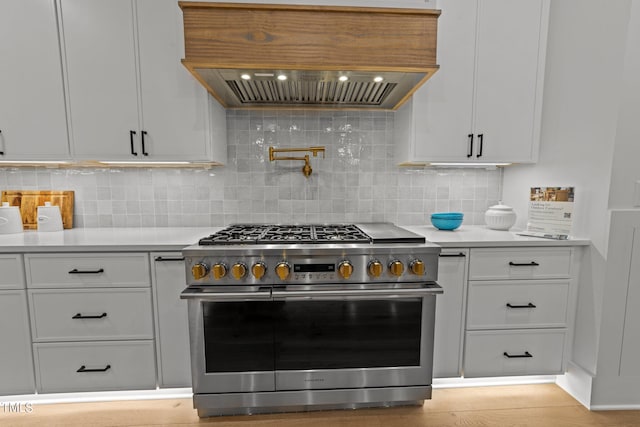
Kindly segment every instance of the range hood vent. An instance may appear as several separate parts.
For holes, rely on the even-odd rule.
[[[288,81],[284,83],[271,81],[259,81],[231,80],[226,82],[242,104],[270,104],[274,103],[295,105],[306,104],[345,104],[375,106],[380,106],[397,85],[396,83],[352,82],[318,81]]]
[[[326,109],[396,109],[410,97],[414,91],[436,72],[435,55],[438,11],[422,9],[401,9],[279,5],[233,3],[206,3],[180,2],[184,17],[185,39],[185,66],[225,108],[264,109],[285,108]]]

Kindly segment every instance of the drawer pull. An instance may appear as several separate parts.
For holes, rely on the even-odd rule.
[[[533,261],[529,263],[519,263],[509,262],[509,265],[512,266],[539,266],[540,264],[536,262]]]
[[[531,358],[534,356],[527,351],[525,351],[524,354],[511,355],[507,352],[504,352],[503,355],[508,358]]]
[[[464,257],[466,256],[465,253],[460,252],[460,253],[440,254],[439,253],[439,257]]]
[[[101,268],[97,270],[82,270],[74,269],[68,272],[68,274],[99,274],[104,272],[104,269]]]
[[[536,305],[529,303],[525,305],[515,305],[507,302],[506,307],[511,308],[536,308]]]
[[[155,257],[155,261],[159,262],[172,261],[183,261],[186,259],[183,257],[167,257],[157,256],[159,257]]]
[[[106,312],[104,312],[100,315],[87,316],[80,314],[82,313],[78,313],[71,318],[73,319],[100,319],[108,316]]]
[[[75,372],[80,373],[99,372],[105,372],[111,368],[111,365],[106,365],[106,367],[104,368],[91,369],[87,369],[85,365],[83,365]]]

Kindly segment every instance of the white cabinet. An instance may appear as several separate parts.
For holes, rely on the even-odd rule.
[[[24,255],[33,332],[33,346],[37,392],[101,391],[106,390],[151,389],[156,388],[156,367],[154,355],[154,339],[150,272],[147,253],[48,253]]]
[[[564,369],[570,335],[572,306],[572,285],[573,249],[566,247],[545,247],[541,248],[475,248],[470,251],[464,359],[464,377],[515,375],[562,374]]]
[[[434,338],[433,378],[459,377],[461,373],[462,353],[462,346],[464,335],[464,325],[465,301],[464,294],[467,277],[467,263],[468,249],[443,249],[440,255],[438,269],[438,282],[443,288],[443,294],[437,296],[436,307],[436,316]]]
[[[439,19],[438,30],[438,62],[441,68],[396,114],[396,160],[400,163],[461,162],[536,162],[538,152],[549,5],[548,0],[528,0],[520,2],[505,0],[478,0],[471,2],[447,2]]]
[[[153,286],[156,318],[156,340],[160,387],[191,387],[190,353],[187,305],[186,301],[180,299],[180,293],[186,287],[184,259],[180,253],[151,253]]]
[[[62,30],[64,41],[69,97],[71,134],[74,158],[82,160],[171,161],[226,161],[226,135],[224,110],[212,104],[206,92],[181,64],[184,49],[181,13],[176,0],[61,0]]]
[[[35,386],[28,313],[26,293],[22,290],[0,290],[0,395],[14,395],[35,393]]]
[[[69,158],[69,144],[67,130],[59,40],[57,29],[55,0],[3,0],[0,5],[0,160],[60,160]]]

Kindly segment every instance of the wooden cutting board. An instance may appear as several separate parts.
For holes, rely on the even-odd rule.
[[[69,229],[73,227],[73,217],[74,191],[59,191],[37,190],[9,190],[1,192],[1,202],[8,202],[12,206],[18,206],[20,208],[24,229],[37,229],[37,206],[44,206],[45,202],[51,202],[51,205],[59,206],[60,208],[64,229]]]

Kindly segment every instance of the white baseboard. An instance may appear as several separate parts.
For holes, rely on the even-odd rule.
[[[170,399],[187,398],[193,397],[192,388],[174,388],[172,389],[140,390],[130,391],[83,392],[34,394],[7,396],[0,396],[0,401],[5,402],[28,402],[35,405],[42,404],[69,403],[79,403],[109,401],[138,400]]]
[[[592,374],[582,368],[578,365],[570,361],[567,366],[567,372],[563,375],[557,377],[556,383],[579,402],[588,409],[592,409],[591,405],[593,378]]]
[[[524,376],[502,377],[470,378],[437,378],[432,380],[432,387],[435,389],[449,388],[470,387],[495,386],[516,385],[552,383],[556,382],[556,375],[549,375],[547,376]]]

